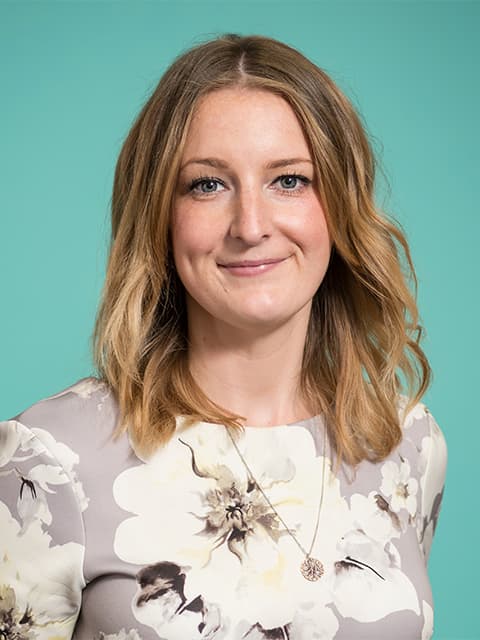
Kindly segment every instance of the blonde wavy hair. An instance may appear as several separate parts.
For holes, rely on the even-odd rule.
[[[419,400],[430,383],[431,370],[420,344],[422,333],[416,304],[417,282],[407,242],[399,224],[378,210],[374,202],[374,178],[377,163],[358,113],[328,75],[294,48],[268,37],[227,34],[196,46],[179,56],[167,70],[132,127],[124,143],[116,166],[112,202],[112,238],[105,284],[93,335],[94,357],[99,376],[109,385],[118,401],[120,414],[118,433],[128,429],[138,450],[147,454],[166,443],[175,431],[175,416],[217,423],[242,431],[244,418],[212,402],[200,389],[189,370],[185,292],[173,265],[169,226],[180,163],[191,119],[200,98],[209,92],[232,86],[259,88],[282,96],[294,111],[310,145],[318,193],[323,204],[333,245],[330,263],[323,281],[314,297],[304,351],[300,388],[312,411],[323,415],[337,458],[353,466],[364,459],[375,461],[385,458],[402,439],[400,403],[406,414]],[[399,403],[402,388],[401,374],[408,388],[406,399]],[[414,284],[415,297],[409,289],[410,281]]]

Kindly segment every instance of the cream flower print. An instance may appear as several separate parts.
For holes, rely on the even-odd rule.
[[[430,414],[429,419],[430,435],[423,437],[421,444],[419,458],[420,485],[422,494],[422,503],[417,515],[417,531],[426,562],[428,560],[432,542],[437,523],[443,496],[443,487],[439,479],[444,477],[447,460],[447,451],[444,437],[432,416]],[[436,476],[432,480],[433,472]]]
[[[321,607],[330,597],[328,590],[305,580],[299,570],[303,555],[270,508],[250,477],[223,426],[198,423],[169,442],[168,453],[161,449],[148,463],[123,471],[114,482],[114,496],[117,504],[134,515],[121,523],[116,532],[114,547],[121,560],[147,566],[156,578],[139,575],[139,589],[131,605],[136,618],[155,628],[159,635],[171,633],[171,637],[209,637],[206,631],[201,635],[175,635],[171,626],[186,623],[196,602],[202,629],[223,629],[244,621],[251,627],[257,624],[266,630],[291,623],[301,603],[315,600]],[[275,430],[248,430],[239,445],[256,479],[284,520],[304,546],[308,547],[313,537],[321,479],[323,458],[317,456],[312,435],[301,426]],[[349,510],[336,482],[326,488],[325,504],[339,503],[338,522],[323,532],[322,546],[334,553],[339,530],[346,527],[341,515]],[[145,599],[152,589],[150,582],[163,585],[162,598]],[[151,508],[158,500],[158,491],[168,506],[168,516]],[[182,622],[170,612],[184,610]],[[156,614],[145,613],[147,602],[150,610],[155,606]],[[218,580],[219,575],[228,576],[228,580]]]
[[[348,532],[337,546],[344,559],[336,563],[336,576],[333,587],[334,603],[342,616],[353,618],[362,622],[370,622],[379,620],[393,612],[410,609],[419,615],[419,606],[417,594],[413,584],[401,569],[400,555],[393,542],[385,540],[381,542],[370,537],[361,528]],[[365,597],[368,593],[368,606],[365,606]]]
[[[108,634],[101,632],[95,637],[95,640],[142,640],[140,635],[139,635],[137,630],[132,629],[127,632],[125,629],[121,629],[118,633]]]
[[[84,491],[83,486],[77,475],[76,468],[79,463],[79,456],[69,447],[65,444],[56,440],[48,431],[40,428],[33,428],[32,431],[45,446],[51,457],[55,460],[59,462],[62,468],[66,473],[78,500],[81,510],[85,511],[88,506],[89,500]],[[32,469],[30,476],[42,483],[42,475],[48,483],[64,483],[65,474],[60,475],[64,482],[60,481],[60,476],[56,482],[51,469],[48,481],[46,474],[47,468],[44,464],[41,469],[37,468]]]
[[[91,398],[94,394],[98,393],[98,399],[96,403],[96,408],[99,413],[103,410],[105,401],[110,397],[110,390],[107,384],[101,380],[100,380],[92,376],[81,379],[73,385],[46,399],[51,400],[64,397],[69,394],[73,394],[85,400]]]
[[[52,517],[49,509],[45,492],[40,486],[36,486],[35,481],[29,477],[30,472],[22,472],[21,467],[23,462],[27,461],[44,452],[41,444],[30,432],[17,422],[12,420],[0,423],[0,477],[14,476],[18,480],[17,512],[22,521],[24,530],[33,520],[38,519],[47,524],[51,523]]]
[[[52,523],[52,517],[48,504],[48,494],[55,494],[55,486],[66,484],[71,482],[82,510],[87,508],[88,500],[77,477],[76,470],[80,458],[66,445],[58,441],[49,433],[42,429],[28,429],[20,423],[12,420],[0,423],[0,450],[2,454],[0,461],[0,477],[15,476],[18,480],[17,512],[22,521],[22,533],[36,518],[48,526]],[[26,471],[22,470],[28,461],[33,461],[33,465]],[[34,464],[37,457],[38,463]]]
[[[399,394],[398,398],[397,407],[400,418],[404,429],[408,429],[412,427],[415,420],[421,419],[425,417],[425,414],[429,413],[428,409],[423,402],[417,402],[413,408],[405,415],[405,411],[407,404],[408,397],[403,394]]]
[[[12,420],[4,422],[2,428],[0,428],[0,469],[10,463],[17,450],[22,443],[22,433],[20,430],[17,422]]]
[[[173,640],[186,638],[193,639],[200,638],[207,640],[222,637],[216,632],[220,632],[225,622],[217,605],[208,602],[200,595],[193,598],[187,598],[184,587],[188,569],[169,562],[161,562],[144,567],[137,575],[137,591],[133,599],[132,608],[135,618],[144,625],[153,628],[161,638],[167,637]]]
[[[383,494],[389,498],[389,505],[392,511],[399,513],[402,509],[406,509],[411,517],[415,515],[417,507],[417,501],[418,481],[410,475],[411,471],[409,461],[400,456],[400,464],[393,461],[388,461],[383,464],[381,469],[382,479],[380,490]]]
[[[39,486],[30,478],[30,474],[22,475],[16,467],[15,474],[19,478],[20,487],[17,499],[17,512],[22,522],[21,534],[30,526],[33,521],[38,520],[48,526],[52,523],[52,515],[48,505],[47,492]],[[54,493],[49,488],[48,493]]]
[[[252,625],[245,621],[240,622],[236,628],[233,637],[244,640],[286,640],[290,638],[297,640],[333,640],[339,628],[339,622],[332,610],[324,605],[316,602],[300,603],[291,622],[286,625],[272,629],[265,629],[259,624]]]
[[[20,640],[68,640],[71,636],[80,604],[80,591],[85,586],[81,574],[81,568],[83,556],[83,545],[71,542],[61,545],[51,545],[51,536],[42,529],[42,523],[38,520],[33,521],[23,533],[18,522],[12,516],[6,505],[0,501],[0,574],[2,582],[0,591],[0,627],[6,638],[14,638]]]
[[[432,439],[430,435],[423,437],[421,442],[417,465],[418,473],[420,477],[420,487],[423,493],[425,490],[425,476],[432,447]]]
[[[0,637],[11,640],[34,640],[36,635],[32,627],[33,621],[30,608],[27,604],[23,610],[17,606],[15,591],[7,585],[0,585]]]
[[[396,611],[407,609],[419,612],[418,600],[414,586],[402,570],[400,556],[394,542],[401,537],[401,528],[399,518],[380,494],[373,491],[368,495],[352,494],[350,501],[350,527],[341,537],[337,546],[337,555],[339,559],[335,562],[335,573],[332,586],[333,602],[343,617],[348,617],[364,622],[374,622]],[[365,606],[365,597],[368,593],[368,606]]]
[[[423,625],[421,640],[428,640],[432,637],[434,628],[433,626],[434,618],[433,614],[433,610],[430,604],[423,599],[422,604],[424,620],[424,627]]]
[[[89,398],[94,393],[98,391],[105,391],[106,387],[105,383],[93,377],[88,377],[83,379],[78,382],[73,386],[69,388],[69,391],[74,393],[79,396],[83,398]]]
[[[367,496],[360,494],[353,494],[350,500],[350,508],[354,529],[363,531],[365,535],[374,540],[385,543],[400,536],[401,532],[401,528],[399,519],[397,515],[390,507],[383,497],[374,491]]]
[[[31,459],[43,451],[43,447],[28,429],[15,420],[5,421],[0,423],[0,468],[5,467],[10,463],[19,463]]]

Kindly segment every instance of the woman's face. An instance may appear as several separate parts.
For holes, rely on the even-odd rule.
[[[314,172],[308,145],[294,112],[284,99],[268,91],[253,89],[228,88],[209,93],[200,102],[188,133],[175,198],[171,229],[174,260],[178,274],[186,289],[189,323],[214,321],[245,329],[275,327],[310,312],[312,298],[322,281],[328,266],[331,244],[323,209],[313,184]]]

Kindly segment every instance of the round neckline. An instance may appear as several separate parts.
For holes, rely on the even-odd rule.
[[[321,421],[322,417],[322,414],[316,414],[316,415],[293,422],[287,423],[283,423],[269,426],[265,425],[243,425],[244,433],[264,432],[272,430],[275,431],[282,431],[288,428],[295,427],[306,427],[310,424]],[[216,427],[226,428],[224,424],[210,422],[198,421],[195,424],[199,426]],[[177,416],[177,429],[182,423],[185,416]]]
[[[313,416],[296,421],[288,423],[283,423],[269,426],[265,425],[244,425],[244,429],[251,431],[259,430],[262,431],[274,429],[274,430],[283,429],[296,426],[304,426],[310,422],[317,421],[321,419],[321,413]]]
[[[252,433],[265,433],[266,431],[281,432],[292,427],[303,427],[308,429],[313,424],[322,422],[322,414],[320,413],[308,418],[304,418],[295,422],[291,422],[280,424],[274,424],[270,426],[264,425],[243,425],[243,434]],[[225,425],[217,422],[204,422],[202,419],[190,425],[190,427],[196,426],[199,427],[215,427],[225,429]],[[184,421],[187,416],[177,416],[176,420],[177,426],[177,430],[183,431],[184,427]]]

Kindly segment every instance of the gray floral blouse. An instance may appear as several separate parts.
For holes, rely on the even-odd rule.
[[[392,639],[427,640],[433,635],[432,595],[426,565],[442,499],[447,455],[445,440],[429,410],[420,402],[403,420],[404,437],[399,447],[382,463],[362,462],[355,471],[344,466],[334,473],[329,447],[324,453],[322,416],[291,424],[271,427],[247,427],[236,444],[272,505],[303,547],[309,549],[315,530],[322,478],[325,471],[324,499],[312,555],[324,564],[324,575],[317,581],[306,580],[299,571],[304,555],[250,477],[224,426],[199,422],[187,428],[179,416],[175,436],[146,461],[135,454],[126,435],[114,440],[111,435],[119,411],[109,388],[90,377],[0,424],[0,638],[11,640],[195,640],[313,640]],[[405,407],[405,396],[399,396],[398,411]]]

